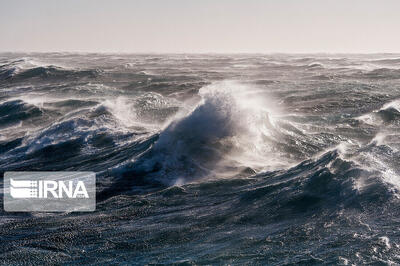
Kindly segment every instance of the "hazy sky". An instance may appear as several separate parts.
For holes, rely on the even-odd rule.
[[[380,52],[400,52],[400,0],[233,0],[59,0],[16,0],[10,1],[0,0],[0,51],[70,51],[93,52],[261,52],[357,52],[361,53]]]

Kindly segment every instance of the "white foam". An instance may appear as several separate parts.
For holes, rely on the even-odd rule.
[[[400,99],[397,99],[395,100],[385,104],[380,110],[384,110],[388,108],[394,108],[398,111],[400,112]]]
[[[384,141],[387,135],[388,134],[385,134],[380,132],[376,134],[374,138],[373,138],[369,144],[371,144],[375,143],[375,145],[379,146],[384,144]]]
[[[236,160],[244,165],[250,166],[256,168],[261,166],[273,168],[279,165],[281,166],[285,164],[286,160],[275,153],[271,143],[266,141],[266,137],[272,139],[279,138],[279,134],[276,124],[281,110],[269,99],[270,95],[266,95],[264,91],[259,90],[257,87],[253,87],[233,81],[225,81],[212,84],[201,89],[199,93],[203,99],[202,103],[203,107],[208,107],[210,114],[222,118],[218,127],[214,131],[220,131],[229,128],[230,131],[222,133],[225,143],[234,147],[231,154]],[[209,132],[207,134],[219,134],[223,132]]]
[[[381,236],[383,237],[379,237],[380,243],[381,241],[382,245],[383,243],[386,249],[390,249],[391,247],[390,241],[388,237],[386,236]]]
[[[121,96],[114,99],[109,99],[103,102],[103,105],[107,107],[114,116],[123,124],[127,126],[132,126],[137,125],[137,121],[136,112],[133,102],[128,99],[128,98]]]
[[[400,176],[386,163],[382,160],[372,154],[367,152],[365,154],[364,152],[351,159],[358,164],[362,165],[363,169],[373,172],[374,171],[378,171],[382,174],[380,175],[381,180],[389,185],[389,189],[395,197],[400,198],[400,193],[399,195],[400,187]],[[357,181],[357,185],[359,189],[362,189],[367,180],[359,179]]]
[[[366,124],[374,126],[378,126],[383,124],[383,123],[382,119],[380,119],[376,116],[376,112],[378,111],[374,111],[371,113],[365,114],[358,117],[356,117],[356,119]]]

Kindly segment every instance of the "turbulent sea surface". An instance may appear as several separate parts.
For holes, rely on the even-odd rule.
[[[0,56],[0,174],[10,171],[95,171],[97,176],[97,211],[89,213],[8,213],[0,211],[0,262],[6,264],[40,264],[85,263],[98,265],[111,264],[247,264],[251,265],[330,264],[400,264],[400,54],[357,55],[168,55],[42,54],[4,54]]]

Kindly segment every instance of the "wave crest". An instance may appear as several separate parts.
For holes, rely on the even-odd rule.
[[[202,99],[186,113],[178,115],[165,129],[160,132],[158,139],[152,148],[138,160],[128,169],[134,169],[133,176],[144,175],[150,180],[168,185],[180,184],[200,178],[216,176],[220,177],[237,175],[245,169],[250,168],[258,170],[275,169],[293,163],[284,153],[279,152],[279,144],[284,138],[283,128],[279,125],[277,108],[256,88],[230,81],[225,81],[212,84],[203,88],[198,92]],[[285,130],[295,134],[289,126]]]

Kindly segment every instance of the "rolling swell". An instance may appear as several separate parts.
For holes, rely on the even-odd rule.
[[[76,78],[89,77],[93,78],[99,75],[99,72],[95,70],[78,70],[80,71],[73,70],[69,70],[54,66],[48,66],[44,67],[36,67],[31,69],[25,70],[12,76],[11,79],[16,81],[20,80],[24,80],[32,78],[40,78],[45,79],[52,78],[56,79],[57,78]]]
[[[38,117],[42,115],[42,111],[35,106],[30,105],[20,100],[15,100],[11,101],[7,101],[0,104],[0,127],[6,127],[17,124],[24,120],[31,119]]]
[[[23,81],[31,79],[50,79],[73,78],[82,78],[87,77],[92,78],[97,77],[101,74],[99,70],[84,70],[70,69],[54,65],[41,65],[35,62],[31,62],[27,59],[20,59],[12,62],[8,64],[0,65],[0,79],[5,81],[14,82]]]

